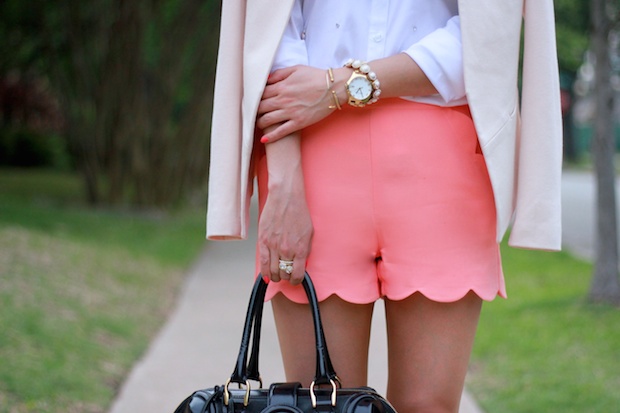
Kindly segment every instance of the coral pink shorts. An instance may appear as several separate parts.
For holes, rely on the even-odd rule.
[[[313,279],[320,301],[334,294],[351,303],[371,303],[382,297],[400,301],[418,291],[431,300],[442,302],[457,301],[473,290],[483,300],[491,300],[498,294],[505,297],[505,287],[496,235],[496,214],[491,186],[468,106],[446,108],[398,99],[384,99],[376,104],[362,108],[344,108],[302,132],[302,158],[307,198],[314,228],[311,252],[307,262],[307,270]],[[267,299],[280,292],[295,302],[307,302],[303,288],[284,282],[270,283]],[[258,164],[260,206],[264,205],[267,189],[267,166],[264,156]]]

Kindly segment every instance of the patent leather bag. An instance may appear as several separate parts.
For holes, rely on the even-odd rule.
[[[267,389],[263,387],[258,366],[262,312],[267,285],[262,276],[258,277],[251,294],[237,360],[233,373],[223,385],[196,391],[183,400],[174,413],[296,413],[319,412],[350,413],[395,413],[395,409],[384,398],[370,387],[350,388],[341,388],[339,380],[330,360],[320,317],[316,292],[307,272],[303,282],[313,317],[316,346],[316,370],[315,377],[309,388],[303,388],[300,383],[273,383]],[[251,389],[251,382],[258,382],[261,388]]]

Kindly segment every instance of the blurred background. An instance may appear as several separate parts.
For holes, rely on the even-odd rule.
[[[221,2],[215,0],[0,0],[0,412],[106,412],[126,375],[168,315],[187,270],[204,249],[204,218],[209,158],[209,132]],[[486,307],[467,385],[487,412],[616,412],[620,403],[620,334],[615,156],[620,143],[620,8],[619,0],[555,0],[564,130],[565,170],[596,182],[596,249],[591,256],[506,250],[505,257],[511,300]],[[505,329],[512,325],[520,332],[516,336]]]
[[[84,200],[92,205],[130,205],[138,207],[170,207],[182,201],[188,194],[204,185],[208,162],[211,97],[219,27],[219,3],[215,1],[163,0],[141,1],[20,1],[8,0],[1,3],[0,53],[2,122],[0,150],[2,165],[27,167],[42,166],[74,171],[81,177]]]

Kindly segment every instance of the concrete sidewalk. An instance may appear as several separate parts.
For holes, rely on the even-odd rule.
[[[174,311],[141,360],[137,363],[124,384],[109,413],[160,412],[173,412],[179,402],[194,390],[223,384],[232,372],[235,363],[251,286],[255,239],[240,242],[209,242],[198,261],[189,272]],[[591,256],[592,222],[590,216],[593,209],[593,178],[584,173],[567,173],[564,180],[564,230],[566,245],[585,257]],[[375,311],[371,344],[369,385],[384,394],[387,377],[386,339],[383,306],[378,301]],[[266,383],[285,380],[271,311],[267,302],[263,325],[261,361],[261,375]],[[460,413],[481,413],[480,409],[468,392],[464,392]]]

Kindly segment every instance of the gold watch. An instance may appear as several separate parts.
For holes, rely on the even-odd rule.
[[[354,71],[346,82],[345,87],[348,98],[348,103],[355,107],[362,107],[366,105],[371,104],[377,101],[381,92],[380,85],[375,73],[371,71],[369,65],[358,60],[349,59],[344,66],[349,67],[354,69]]]

